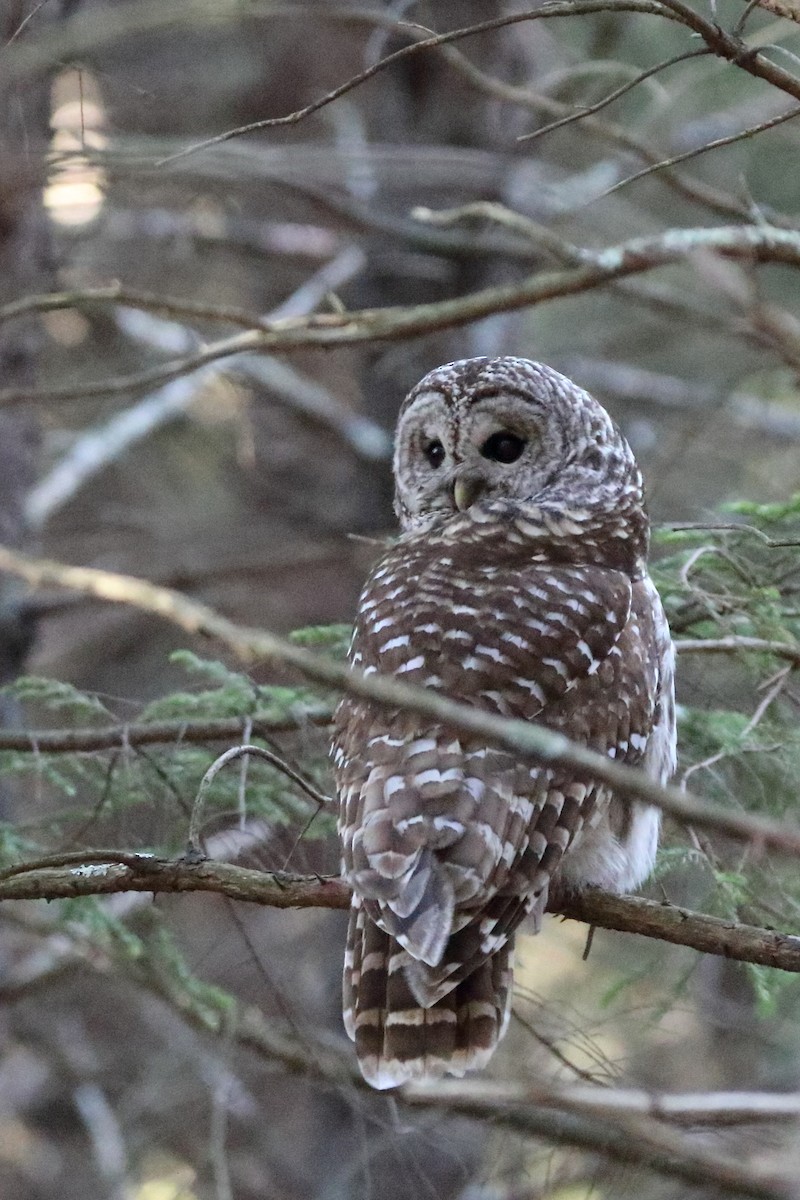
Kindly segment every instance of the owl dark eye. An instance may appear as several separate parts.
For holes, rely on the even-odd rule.
[[[522,453],[526,444],[526,440],[508,431],[498,431],[490,436],[479,450],[484,458],[504,464],[509,464],[518,460]]]
[[[430,466],[435,469],[439,467],[443,462],[445,458],[445,450],[441,442],[437,438],[426,445],[423,449],[423,453]]]

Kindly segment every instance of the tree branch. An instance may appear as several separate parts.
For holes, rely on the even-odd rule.
[[[515,1105],[472,1094],[459,1094],[457,1087],[448,1092],[448,1085],[441,1085],[441,1099],[433,1088],[426,1094],[420,1089],[403,1095],[404,1102],[440,1108],[485,1122],[488,1118],[519,1133],[601,1154],[612,1161],[646,1167],[657,1173],[681,1179],[687,1183],[719,1189],[720,1195],[753,1197],[759,1200],[792,1200],[796,1194],[794,1181],[777,1173],[702,1149],[650,1117],[629,1115],[611,1120],[570,1112],[553,1112],[535,1104]]]
[[[762,653],[786,660],[796,666],[800,665],[800,645],[746,636],[729,636],[717,639],[688,639],[675,641],[676,649],[679,653],[721,654],[733,654],[743,651]]]
[[[488,1121],[517,1133],[597,1153],[613,1161],[640,1166],[667,1177],[724,1190],[725,1196],[747,1196],[762,1200],[794,1200],[794,1180],[735,1159],[712,1153],[653,1117],[615,1113],[612,1119],[602,1119],[593,1114],[547,1110],[542,1104],[505,1104],[471,1095],[447,1094],[447,1085],[440,1085],[443,1091],[402,1088],[393,1093],[399,1104],[464,1114],[483,1123]],[[222,1013],[201,1002],[187,989],[176,990],[165,977],[148,977],[141,969],[137,974],[140,982],[176,1009],[196,1029],[232,1040],[273,1064],[279,1062],[289,1073],[305,1075],[337,1088],[348,1087],[364,1094],[369,1087],[360,1077],[352,1057],[337,1043],[288,1035],[253,1007],[245,1007],[232,999]],[[554,1089],[553,1099],[557,1101],[560,1089]]]
[[[333,706],[320,701],[293,714],[274,716],[260,714],[237,717],[202,720],[172,720],[135,722],[96,728],[17,730],[0,729],[0,753],[66,754],[87,753],[152,745],[204,744],[239,740],[249,720],[253,735],[260,736],[300,729],[308,725],[327,726],[333,717]],[[738,636],[719,639],[679,639],[674,644],[679,654],[752,652],[769,654],[800,665],[800,645]],[[730,525],[730,531],[739,532],[745,527]]]
[[[167,619],[189,633],[213,638],[225,644],[243,663],[265,660],[289,665],[314,682],[342,691],[389,709],[403,708],[430,718],[460,733],[478,736],[532,761],[570,766],[583,777],[606,783],[619,797],[653,804],[679,821],[714,830],[741,841],[800,855],[800,828],[757,816],[734,812],[673,787],[662,787],[641,769],[626,766],[572,742],[560,734],[535,723],[510,720],[453,701],[430,689],[415,688],[390,677],[364,674],[295,645],[267,631],[238,626],[208,606],[141,579],[91,568],[67,566],[49,561],[31,559],[0,546],[0,568],[25,579],[34,586],[51,585],[66,587],[116,603],[124,603]]]
[[[164,893],[211,892],[234,900],[282,909],[311,907],[345,909],[350,904],[350,889],[341,878],[268,873],[223,862],[163,859],[149,854],[109,850],[84,851],[52,856],[30,863],[20,863],[0,874],[0,901],[41,899],[48,900],[130,892]],[[605,929],[640,935],[738,961],[767,966],[793,973],[800,973],[800,937],[719,918],[639,897],[619,896],[592,889],[578,895],[554,897],[548,912]]]
[[[789,1200],[793,1186],[781,1176],[696,1146],[661,1122],[714,1125],[797,1116],[797,1097],[708,1095],[700,1097],[668,1097],[615,1089],[517,1088],[511,1085],[493,1089],[483,1081],[479,1097],[470,1084],[440,1084],[427,1090],[407,1088],[397,1093],[399,1103],[457,1112],[481,1121],[489,1120],[518,1133],[585,1149],[612,1159],[644,1166],[660,1174],[700,1184],[724,1187],[726,1195],[749,1196],[765,1200]],[[349,891],[340,880],[267,875],[222,863],[165,862],[144,855],[120,854],[119,860],[73,866],[40,866],[0,878],[0,899],[25,899],[107,893],[120,890],[175,891],[203,890],[278,907],[322,906],[344,908],[349,904]],[[214,1034],[222,1034],[291,1072],[309,1075],[337,1087],[344,1085],[366,1090],[351,1057],[339,1045],[327,1042],[311,1045],[286,1035],[256,1009],[243,1007],[232,1000],[223,1013],[162,976],[151,976],[145,963],[127,963],[135,978],[178,1010],[192,1025]],[[618,906],[652,904],[621,897],[602,897],[599,893],[585,896],[593,920],[602,923],[602,911],[592,912],[592,899],[610,900]],[[713,919],[684,912],[683,930]],[[49,861],[59,863],[73,856],[61,855]]]
[[[581,250],[586,265],[572,269],[537,273],[514,285],[491,287],[456,299],[428,304],[286,318],[269,323],[269,328],[252,330],[212,343],[196,354],[175,359],[139,373],[67,388],[31,389],[7,389],[0,391],[0,406],[35,401],[75,401],[94,397],[127,394],[167,382],[213,362],[242,353],[274,352],[314,346],[328,347],[382,340],[405,339],[476,321],[489,315],[535,305],[559,297],[578,294],[627,277],[681,261],[703,250],[746,261],[800,266],[800,232],[763,225],[671,230],[657,236],[636,238],[601,251]]]
[[[242,736],[247,720],[251,723],[253,735],[260,736],[300,729],[310,724],[323,726],[330,723],[333,711],[331,705],[320,702],[312,707],[305,707],[296,713],[273,717],[261,714],[252,716],[203,720],[174,720],[113,725],[97,729],[86,728],[25,731],[0,729],[0,752],[26,752],[45,754],[63,754],[86,753],[152,745],[173,745],[178,747],[183,743],[203,743],[237,740]]]
[[[656,1093],[636,1088],[621,1088],[596,1085],[545,1086],[525,1083],[501,1082],[485,1078],[480,1080],[443,1080],[434,1085],[408,1086],[405,1093],[408,1100],[436,1098],[442,1102],[479,1100],[498,1109],[523,1105],[540,1106],[610,1118],[628,1113],[646,1116],[678,1125],[717,1127],[776,1121],[797,1121],[800,1116],[800,1097],[799,1093],[741,1092]]]
[[[800,972],[800,937],[695,912],[684,908],[639,897],[619,896],[593,889],[580,894],[555,899],[548,911],[601,928],[622,932],[635,933],[734,960],[768,966],[795,973]]]
[[[667,7],[651,0],[551,0],[539,8],[521,13],[507,14],[476,24],[427,37],[405,23],[398,25],[397,30],[412,38],[411,43],[384,57],[304,107],[282,116],[252,122],[194,144],[176,154],[160,161],[157,165],[162,166],[204,149],[246,134],[270,128],[292,126],[301,122],[404,58],[428,49],[436,49],[478,34],[490,32],[517,23],[550,18],[585,15],[597,12],[636,12],[659,16],[665,19],[682,21],[680,16],[674,16]]]
[[[763,79],[800,101],[800,79],[765,58],[757,49],[752,48],[736,33],[729,33],[715,22],[707,19],[682,0],[663,0],[664,7],[672,11],[678,20],[698,34],[714,54],[725,59],[753,76]]]

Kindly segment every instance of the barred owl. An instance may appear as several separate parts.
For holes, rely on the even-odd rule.
[[[629,446],[604,410],[591,396],[549,367],[519,357],[462,360],[432,371],[410,392],[399,413],[394,468],[401,535],[374,567],[360,598],[350,658],[366,674],[379,671],[492,713],[539,722],[598,752],[644,769],[663,782],[675,768],[673,649],[665,616],[646,567],[649,532],[640,473]],[[426,718],[347,696],[336,711],[333,753],[339,793],[344,872],[353,889],[344,974],[344,1020],[365,1078],[378,1089],[484,1066],[509,1022],[515,930],[528,914],[538,930],[551,884],[625,891],[642,883],[654,863],[660,819],[656,809],[616,799],[604,785],[576,779],[568,767],[539,766]]]

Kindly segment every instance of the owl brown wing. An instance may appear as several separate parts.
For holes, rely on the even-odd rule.
[[[383,712],[359,701],[345,700],[337,713],[335,753],[342,805],[341,818],[345,870],[369,915],[429,971],[431,985],[455,965],[444,951],[452,938],[474,941],[479,912],[479,953],[494,954],[533,898],[546,896],[547,883],[565,848],[579,831],[597,790],[563,772],[516,763],[512,756],[401,711]],[[598,691],[596,676],[614,674],[614,651],[629,622],[632,586],[625,574],[604,568],[544,563],[472,569],[400,543],[380,562],[362,596],[352,651],[353,662],[367,671],[379,669],[498,713],[569,727],[570,735],[595,746],[599,736],[582,710]],[[497,892],[516,899],[514,920],[494,920],[485,907]]]

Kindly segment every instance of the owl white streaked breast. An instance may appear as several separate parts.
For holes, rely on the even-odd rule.
[[[591,396],[549,367],[518,357],[461,360],[432,371],[410,392],[399,413],[395,457],[396,507],[403,533],[375,565],[360,598],[351,650],[351,663],[366,673],[380,671],[499,715],[535,720],[602,754],[643,767],[657,780],[669,779],[675,764],[673,649],[663,609],[646,569],[649,530],[640,473],[629,446],[606,412]],[[551,881],[625,891],[640,885],[653,866],[660,822],[656,810],[616,799],[605,786],[575,779],[568,768],[539,766],[422,717],[347,697],[338,706],[333,751],[339,795],[343,869],[353,889],[344,974],[344,1020],[366,1079],[379,1089],[483,1066],[505,1030],[510,1008],[515,930],[528,913],[539,927]]]

